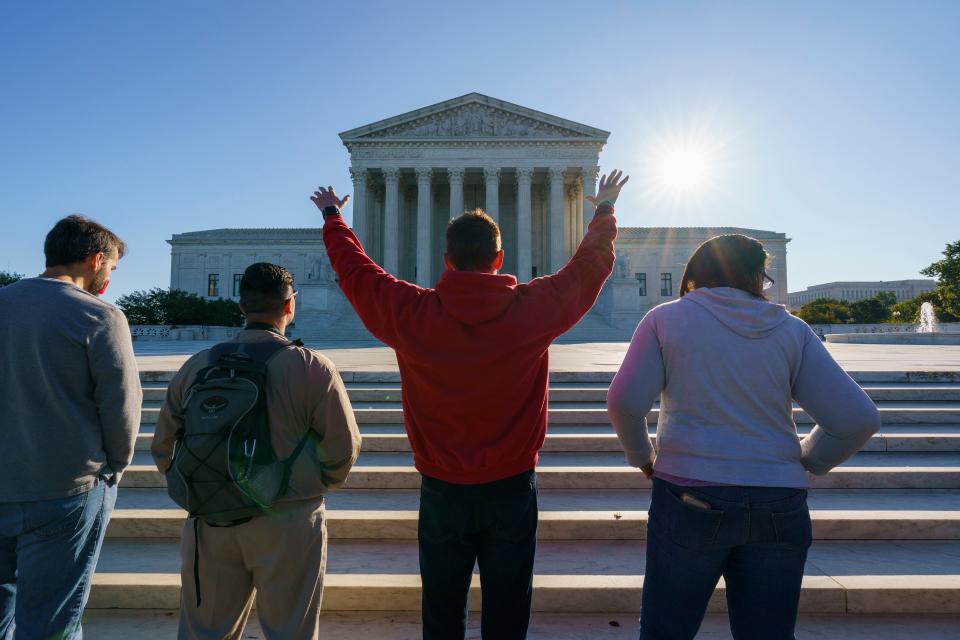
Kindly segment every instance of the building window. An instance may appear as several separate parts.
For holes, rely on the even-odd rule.
[[[638,282],[639,286],[639,296],[643,297],[647,296],[647,278],[646,273],[636,273],[635,276]]]
[[[536,265],[535,265],[533,266],[532,267],[532,277],[534,278],[538,277],[538,269]]]
[[[669,297],[673,296],[672,279],[672,274],[668,273],[662,273],[661,276],[661,286],[660,295],[663,297]]]
[[[240,294],[240,283],[242,279],[242,274],[233,274],[233,282],[232,295],[237,298]]]
[[[220,278],[219,274],[208,274],[208,282],[207,297],[219,297],[219,282]]]

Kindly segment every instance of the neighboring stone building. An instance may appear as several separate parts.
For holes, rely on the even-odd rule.
[[[808,303],[820,298],[829,298],[851,302],[872,298],[880,292],[892,292],[898,301],[909,300],[936,288],[936,280],[928,279],[910,279],[893,281],[853,281],[835,282],[813,285],[802,291],[789,293],[789,305],[791,309],[797,309]]]
[[[500,223],[505,251],[504,273],[516,274],[521,281],[556,271],[570,258],[594,212],[583,196],[595,194],[600,154],[608,132],[474,93],[339,134],[351,155],[353,229],[374,259],[396,276],[430,287],[437,282],[443,267],[444,230],[449,219],[466,209],[482,208]],[[274,261],[293,271],[300,291],[296,333],[309,340],[334,333],[344,339],[369,337],[338,289],[323,247],[319,229],[223,229],[179,234],[172,237],[171,287],[211,297],[236,297],[240,274],[253,261]],[[699,243],[719,233],[744,233],[759,238],[774,257],[769,273],[777,282],[769,298],[786,304],[786,235],[765,231],[724,228],[622,228],[617,242],[618,264],[593,312],[566,338],[603,340],[627,339],[643,313],[654,305],[676,297],[684,264]]]

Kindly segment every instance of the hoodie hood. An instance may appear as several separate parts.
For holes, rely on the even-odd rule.
[[[700,288],[686,294],[682,300],[687,300],[702,307],[733,332],[747,338],[762,338],[769,335],[791,316],[783,305],[775,304],[755,297],[749,293],[738,289],[726,287]]]
[[[494,274],[451,270],[444,271],[435,289],[446,312],[456,320],[469,326],[479,325],[499,317],[510,307],[517,298],[517,281],[514,275]]]

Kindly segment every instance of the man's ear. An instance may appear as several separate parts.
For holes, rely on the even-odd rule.
[[[504,255],[504,251],[502,250],[498,251],[491,266],[493,270],[499,271],[503,267]]]
[[[284,303],[284,313],[287,315],[293,314],[295,309],[295,297],[289,297]]]
[[[84,264],[90,269],[95,272],[99,272],[101,269],[106,258],[106,254],[103,252],[98,252],[89,255],[83,260]]]
[[[444,256],[444,261],[445,265],[448,270],[456,270],[454,266],[452,264],[447,253],[445,251]]]

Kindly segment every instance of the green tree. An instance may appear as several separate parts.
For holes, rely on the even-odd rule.
[[[891,316],[893,306],[896,304],[896,297],[894,293],[890,292],[881,292],[870,298],[854,302],[850,304],[851,314],[851,322],[859,324],[868,324],[881,323],[887,321]]]
[[[117,301],[117,305],[126,315],[130,324],[162,325],[194,325],[241,326],[244,320],[238,304],[232,300],[224,299],[208,300],[196,295],[180,290],[167,290],[156,288],[148,291],[137,291],[120,297]]]
[[[21,280],[24,276],[18,273],[5,271],[0,271],[0,288],[5,286]]]
[[[923,275],[936,278],[937,284],[935,305],[938,314],[955,318],[960,316],[960,240],[952,243],[948,243],[943,253],[943,259],[933,263],[921,271]]]
[[[844,324],[849,322],[852,315],[852,311],[850,305],[844,301],[828,298],[820,298],[803,305],[797,313],[798,316],[809,324]]]
[[[118,298],[116,305],[124,312],[130,325],[161,325],[166,324],[167,317],[164,302],[164,298],[167,292],[158,288],[147,291],[136,291]]]
[[[941,322],[957,322],[960,318],[952,314],[944,309],[941,303],[938,290],[933,290],[922,294],[912,299],[897,303],[892,307],[890,322],[907,323],[915,324],[919,322],[920,308],[922,303],[929,302],[934,306],[935,313]]]

